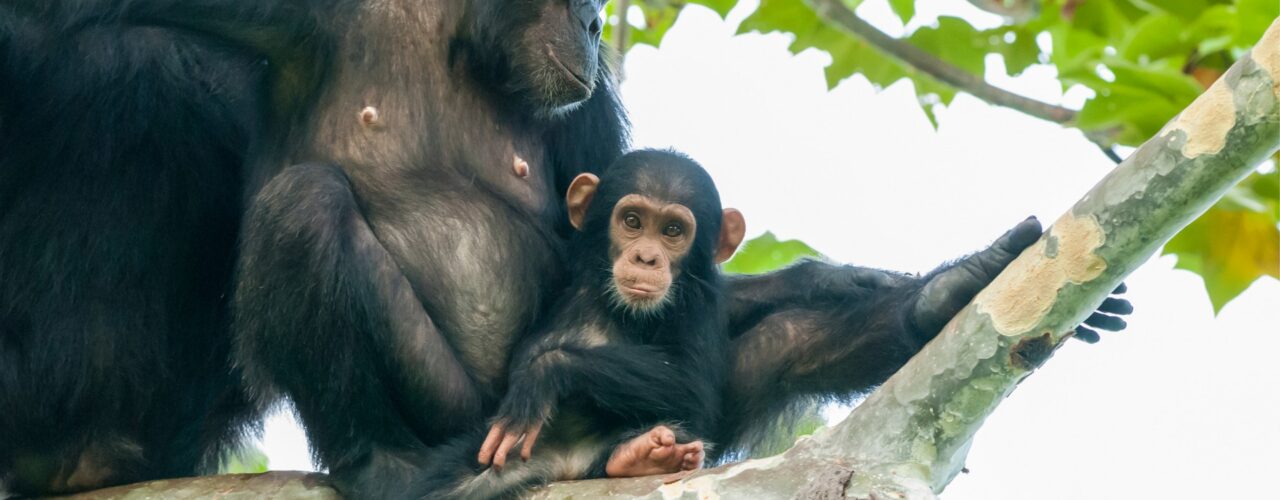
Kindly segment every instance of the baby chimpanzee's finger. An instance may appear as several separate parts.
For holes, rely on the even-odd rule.
[[[505,465],[507,456],[519,439],[522,433],[516,432],[507,432],[503,438],[493,459],[493,466],[500,471]]]
[[[478,456],[478,462],[482,465],[490,465],[494,454],[505,432],[504,425],[497,423],[492,425],[488,434],[480,449]]]
[[[531,457],[532,449],[536,440],[537,440],[543,425],[539,423],[533,426],[528,432],[525,437],[521,451],[521,459],[524,461],[528,461]]]

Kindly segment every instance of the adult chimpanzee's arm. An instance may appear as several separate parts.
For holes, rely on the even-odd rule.
[[[1042,233],[1038,222],[1030,218],[1016,226],[983,251],[947,265],[921,278],[868,269],[810,262],[761,277],[739,278],[730,282],[731,308],[735,355],[725,411],[726,423],[721,439],[727,451],[752,440],[752,427],[767,423],[804,396],[849,397],[883,382],[941,330],[944,325]],[[1124,327],[1123,320],[1099,313],[1085,323],[1113,331]],[[1099,311],[1124,314],[1131,310],[1126,302],[1108,298]]]
[[[272,69],[271,111],[282,116],[297,110],[324,80],[323,75],[328,70],[326,58],[331,54],[333,41],[326,29],[333,19],[347,19],[353,14],[342,9],[351,9],[357,2],[317,2],[305,0],[125,0],[119,4],[118,11],[110,14],[129,24],[173,27],[209,35],[264,57],[270,62]]]
[[[448,436],[481,419],[481,395],[445,339],[427,315],[407,280],[367,225],[343,171],[327,164],[289,167],[270,182],[256,198],[245,223],[234,305],[238,357],[254,387],[272,387],[288,393],[306,424],[308,437],[338,481],[339,489],[371,497],[404,495],[423,469],[421,435]]]

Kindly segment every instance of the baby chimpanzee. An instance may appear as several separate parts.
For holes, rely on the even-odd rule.
[[[513,352],[508,392],[479,451],[478,466],[470,454],[466,464],[441,456],[438,496],[481,498],[516,495],[533,485],[559,480],[672,473],[701,467],[705,445],[699,438],[712,435],[720,417],[721,395],[728,367],[726,312],[717,264],[730,257],[744,237],[745,227],[741,212],[721,208],[718,191],[708,174],[694,161],[676,152],[647,150],[625,154],[605,171],[603,180],[586,173],[574,179],[567,193],[568,212],[576,231],[569,246],[571,281],[539,328]],[[475,453],[479,435],[441,451],[447,454]],[[521,442],[520,461],[507,462],[507,454]]]

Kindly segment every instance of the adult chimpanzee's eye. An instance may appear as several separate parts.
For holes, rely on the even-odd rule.
[[[683,228],[679,224],[675,223],[671,223],[664,228],[663,233],[665,236],[674,238],[683,235]]]
[[[632,213],[627,213],[624,217],[623,221],[626,226],[633,229],[638,229],[642,226],[639,218],[636,214]]]

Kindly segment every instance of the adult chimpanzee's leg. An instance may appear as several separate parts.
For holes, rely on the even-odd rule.
[[[338,482],[339,489],[372,497],[394,497],[411,494],[411,483],[425,470],[425,440],[456,434],[464,425],[480,421],[482,398],[452,350],[425,312],[409,283],[366,223],[345,175],[337,166],[303,165],[285,169],[262,190],[250,211],[244,233],[235,304],[238,356],[252,385],[282,390],[292,398],[313,446]]]

